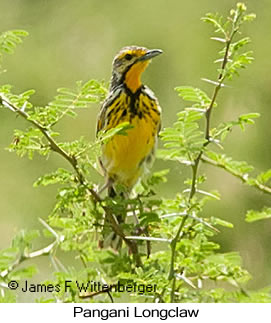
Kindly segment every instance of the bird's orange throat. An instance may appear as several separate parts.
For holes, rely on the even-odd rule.
[[[141,61],[143,62],[138,62],[133,65],[128,71],[126,74],[125,79],[125,83],[128,88],[134,93],[135,93],[142,84],[141,81],[141,76],[144,70],[145,70],[149,63],[149,61]]]

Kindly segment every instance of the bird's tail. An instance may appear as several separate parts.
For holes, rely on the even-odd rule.
[[[102,233],[103,238],[99,241],[99,245],[101,248],[105,248],[110,247],[117,251],[121,248],[122,244],[122,238],[114,232],[113,231],[111,226],[109,222],[105,219],[103,228]],[[108,188],[108,196],[111,198],[115,198],[117,195],[116,191],[112,185],[111,184]],[[114,215],[116,220],[118,222],[118,226],[124,223],[124,219],[123,215],[119,214],[118,215]]]

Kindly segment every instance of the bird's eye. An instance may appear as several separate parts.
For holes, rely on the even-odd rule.
[[[130,54],[126,54],[125,57],[126,60],[131,60],[133,56]]]

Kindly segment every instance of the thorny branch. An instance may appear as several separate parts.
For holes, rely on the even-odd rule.
[[[206,140],[197,156],[194,160],[191,166],[192,168],[192,180],[190,192],[188,200],[188,207],[186,216],[184,216],[180,224],[176,234],[172,240],[171,245],[171,259],[169,273],[168,277],[169,281],[172,281],[171,294],[171,302],[175,302],[175,297],[176,275],[174,267],[175,266],[175,262],[177,242],[181,239],[183,231],[184,226],[189,216],[192,207],[191,202],[196,192],[196,186],[198,170],[199,166],[204,150],[209,144],[211,141],[210,134],[210,130],[211,114],[217,98],[219,91],[223,86],[223,82],[227,76],[226,69],[230,54],[229,50],[233,39],[239,28],[238,21],[241,16],[240,12],[234,19],[232,23],[232,29],[229,36],[225,35],[226,46],[224,55],[221,67],[213,93],[210,103],[205,112],[206,125],[205,132],[205,138]]]
[[[102,199],[95,190],[88,185],[87,181],[81,171],[78,165],[78,162],[75,156],[70,155],[57,144],[50,134],[49,129],[43,126],[35,120],[31,119],[27,112],[19,108],[2,95],[0,97],[0,104],[1,104],[13,112],[15,112],[33,125],[40,130],[47,140],[49,142],[51,150],[57,153],[63,157],[73,168],[77,176],[77,178],[80,184],[85,187],[90,194],[95,204],[96,203],[101,203]],[[104,210],[106,215],[106,219],[110,222],[113,231],[123,239],[133,255],[137,266],[142,266],[141,259],[138,251],[137,242],[129,240],[125,238],[125,235],[118,223],[113,213],[107,206],[101,205]]]
[[[1,272],[0,273],[0,277],[4,278],[18,266],[23,262],[29,259],[30,259],[42,256],[48,256],[52,251],[56,245],[57,243],[56,239],[54,242],[47,246],[41,249],[28,253],[25,252],[21,254],[15,262],[8,268]]]
[[[18,266],[23,262],[29,259],[30,259],[42,256],[47,256],[51,254],[55,249],[58,244],[58,243],[62,242],[64,238],[63,236],[59,236],[46,222],[40,218],[39,219],[40,221],[45,227],[47,229],[55,236],[55,241],[52,242],[52,243],[45,247],[35,251],[29,252],[28,253],[25,249],[8,269],[3,270],[5,271],[0,272],[0,277],[4,279],[11,272]]]

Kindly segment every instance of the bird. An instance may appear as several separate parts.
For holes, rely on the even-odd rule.
[[[150,168],[153,162],[155,154],[159,132],[161,128],[161,109],[158,100],[154,94],[147,86],[142,83],[141,78],[142,74],[153,58],[161,54],[163,50],[157,49],[148,49],[144,47],[136,46],[126,46],[120,50],[118,54],[114,57],[112,67],[112,75],[110,83],[109,93],[101,107],[97,120],[96,133],[97,137],[101,131],[105,133],[123,123],[127,123],[131,126],[125,130],[125,135],[117,133],[110,138],[110,140],[104,143],[101,148],[101,155],[99,159],[99,163],[106,179],[105,184],[101,190],[108,189],[108,195],[112,197],[116,196],[116,192],[115,185],[120,184],[124,187],[128,195],[144,173]]]

